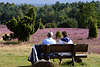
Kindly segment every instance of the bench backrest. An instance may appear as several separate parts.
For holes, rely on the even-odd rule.
[[[76,52],[88,52],[88,44],[76,44],[78,45],[72,44],[52,44],[50,45],[43,45],[41,46],[43,50],[44,53],[45,51],[46,57],[46,58],[50,58],[49,53],[54,52],[71,52],[72,53],[72,57],[75,57]]]
[[[50,52],[48,53],[53,52],[74,52],[72,51],[77,52],[87,52],[88,50],[88,44],[76,44],[78,45],[70,44],[53,44],[49,45],[43,45],[42,48],[45,52]]]

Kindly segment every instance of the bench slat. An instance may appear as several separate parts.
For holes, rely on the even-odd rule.
[[[55,44],[57,45],[54,44],[49,46],[50,52],[72,52],[73,50],[73,45],[75,44],[66,44],[68,45],[64,44],[63,45],[61,44]]]
[[[64,56],[58,55],[59,56],[55,55],[56,56],[50,56],[51,59],[57,58],[55,59],[60,58],[72,58],[72,55],[62,55]],[[86,58],[87,58],[87,54],[76,54],[75,57]]]
[[[88,50],[88,44],[78,44],[74,46],[74,51],[77,52],[87,52]]]
[[[42,48],[44,51],[49,50],[50,54],[52,52],[73,52],[71,51],[80,52],[87,52],[88,50],[88,44],[76,44],[78,45],[70,44],[54,44],[50,45],[49,46],[47,45],[43,45]]]

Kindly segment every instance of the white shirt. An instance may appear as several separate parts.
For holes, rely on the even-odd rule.
[[[48,39],[44,39],[42,42],[42,44],[49,44],[47,45],[52,44],[56,44],[56,40],[55,40],[52,38],[46,38]]]
[[[61,39],[56,43],[61,44],[73,44],[73,42],[70,38],[66,37]],[[63,40],[62,41],[62,39],[63,39]]]
[[[59,44],[73,44],[73,41],[71,39],[69,42],[65,42],[65,41],[60,40],[56,43]]]
[[[61,39],[56,43],[61,44],[73,44],[73,41],[67,37],[69,41],[68,42],[64,41],[62,41]],[[69,52],[61,52],[57,54],[62,56],[65,55],[69,56],[73,55]]]

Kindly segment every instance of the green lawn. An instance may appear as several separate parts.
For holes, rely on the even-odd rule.
[[[21,45],[17,46],[19,45],[13,45],[15,46],[8,45],[10,46],[5,46],[1,47],[0,45],[0,67],[27,67],[31,65],[31,63],[27,61],[27,57],[29,56],[31,50],[31,46],[29,45]],[[83,61],[83,63],[77,64],[79,63],[75,63],[76,67],[100,67],[100,55],[98,54],[90,54],[89,53],[88,58],[82,59]],[[59,66],[62,67],[72,67],[72,66],[67,64],[67,62],[71,60],[72,59],[65,59],[61,62],[63,63]],[[60,65],[58,65],[58,61],[56,58],[55,61],[55,65],[56,67]]]

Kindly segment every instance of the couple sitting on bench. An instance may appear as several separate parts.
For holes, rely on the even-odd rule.
[[[48,32],[47,36],[49,37],[43,40],[41,45],[36,45],[34,46],[33,44],[32,49],[30,56],[29,55],[28,59],[32,64],[37,61],[44,58],[44,59],[48,60],[49,59],[44,57],[46,56],[45,53],[41,53],[43,52],[41,46],[44,45],[57,44],[73,44],[72,40],[69,38],[66,32],[67,31],[63,31],[62,33],[63,37],[64,38],[62,38],[57,42],[55,42],[57,41],[52,38],[53,34],[53,32]],[[62,52],[63,53],[58,53],[58,55],[67,55],[65,54],[70,55],[72,54],[69,52],[64,53]],[[54,53],[49,54],[52,56]]]
[[[72,40],[69,38],[68,37],[66,31],[63,31],[62,33],[63,37],[64,38],[62,38],[57,42],[55,42],[57,41],[52,38],[53,34],[53,32],[48,32],[47,37],[48,35],[48,38],[43,40],[42,43],[43,44],[57,44],[55,43],[60,44],[73,44]]]

